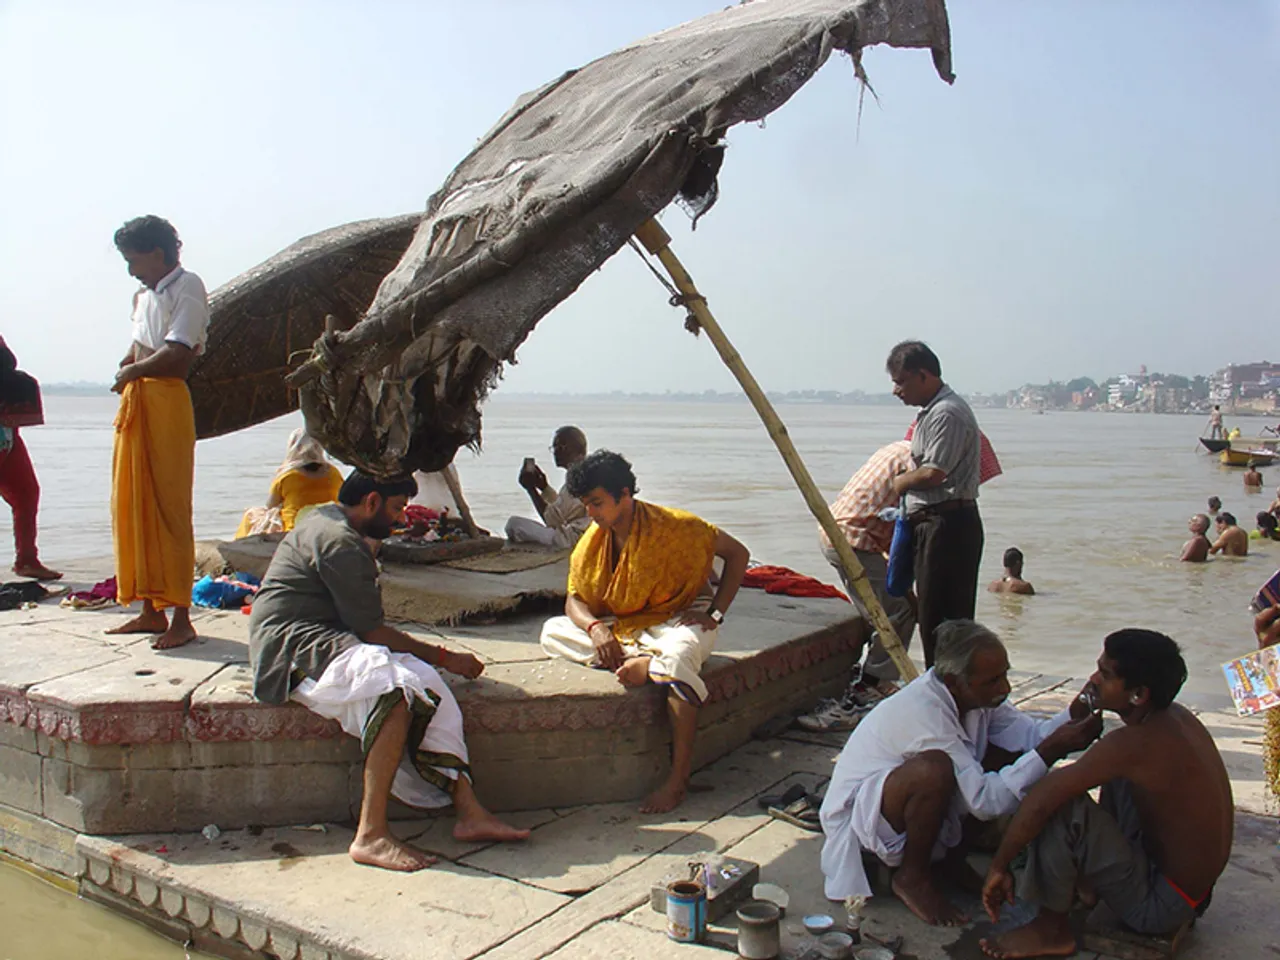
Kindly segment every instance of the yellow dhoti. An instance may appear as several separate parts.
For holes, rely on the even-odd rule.
[[[126,605],[138,599],[150,601],[156,609],[190,606],[195,556],[192,515],[195,433],[193,407],[186,382],[175,378],[141,378],[125,385],[115,426],[111,504],[118,601]]]

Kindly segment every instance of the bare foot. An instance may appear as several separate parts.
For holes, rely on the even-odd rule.
[[[641,813],[663,813],[671,811],[681,803],[685,797],[687,785],[684,781],[670,779],[655,791],[645,800],[640,809]]]
[[[196,638],[197,634],[195,629],[188,620],[182,621],[175,617],[174,621],[161,636],[155,638],[151,642],[152,649],[161,650],[175,648],[186,644]]]
[[[628,687],[640,687],[647,683],[649,679],[648,669],[651,657],[646,656],[628,658],[614,673],[621,685]]]
[[[957,926],[968,922],[969,917],[949,901],[939,892],[928,874],[918,877],[905,870],[899,870],[894,874],[891,884],[894,894],[919,918],[930,925]]]
[[[61,579],[63,574],[46,567],[40,562],[29,564],[15,564],[12,568],[14,574],[19,577],[34,579],[38,581],[51,581]]]
[[[161,634],[167,631],[169,626],[167,617],[162,611],[145,611],[120,626],[103,631],[110,635],[140,634],[142,633]]]
[[[526,840],[530,835],[530,830],[513,828],[486,810],[482,810],[466,819],[458,819],[453,831],[454,838],[463,842],[485,841],[512,842]]]
[[[356,863],[403,872],[412,872],[426,868],[437,862],[437,858],[404,843],[387,833],[363,838],[358,835],[349,847],[349,854]]]
[[[1043,956],[1068,957],[1077,953],[1077,943],[1065,916],[1047,916],[1043,911],[1036,919],[1025,925],[995,938],[980,940],[980,946],[987,955],[1002,960]]]

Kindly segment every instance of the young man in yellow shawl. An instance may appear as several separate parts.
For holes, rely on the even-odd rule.
[[[202,280],[179,265],[180,239],[170,222],[151,214],[128,221],[114,235],[114,243],[126,261],[130,275],[143,284],[133,298],[131,346],[121,362],[112,389],[122,397],[115,425],[111,503],[118,600],[123,606],[141,598],[143,612],[109,634],[152,633],[155,649],[178,647],[196,637],[189,615],[195,558],[192,514],[195,432],[193,408],[186,380],[194,359],[205,349],[210,310]],[[172,621],[164,612],[173,609]]]
[[[750,556],[742,543],[692,514],[634,499],[638,489],[630,464],[618,454],[601,449],[569,468],[566,489],[582,501],[592,521],[571,555],[565,614],[545,622],[540,643],[548,655],[612,671],[623,686],[636,687],[652,682],[667,686],[672,729],[672,764],[668,779],[643,803],[642,812],[667,812],[683,801],[691,772],[698,710],[708,693],[699,671],[713,650],[719,627],[742,582]],[[724,560],[719,585],[712,596],[709,581],[715,557]]]

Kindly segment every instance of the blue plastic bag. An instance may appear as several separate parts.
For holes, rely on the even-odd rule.
[[[886,592],[892,597],[905,597],[912,588],[914,579],[914,565],[912,531],[905,512],[899,512],[895,526],[888,559],[886,582]]]

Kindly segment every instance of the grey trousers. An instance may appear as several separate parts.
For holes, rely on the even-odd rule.
[[[912,636],[916,626],[916,613],[914,604],[910,599],[889,596],[886,591],[887,561],[882,554],[855,549],[855,553],[864,568],[874,592],[903,644],[904,649],[909,649]],[[863,676],[873,680],[898,680],[900,675],[898,669],[881,644],[878,633],[873,632],[870,647],[863,665]],[[867,611],[847,578],[834,548],[826,547],[823,555],[838,573],[847,593],[864,618],[870,621]]]
[[[1028,848],[1027,863],[1018,880],[1018,896],[1058,913],[1069,912],[1079,880],[1086,881],[1127,927],[1142,934],[1165,934],[1173,932],[1208,906],[1208,896],[1198,911],[1189,904],[1149,858],[1143,845],[1142,826],[1128,780],[1118,779],[1102,786],[1100,804],[1084,794],[1063,806]]]

